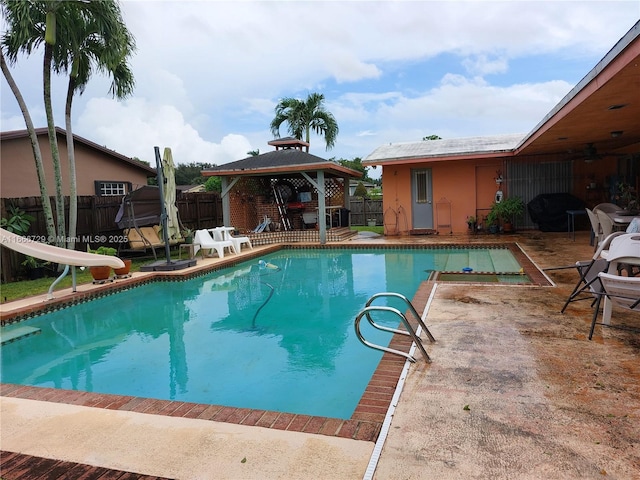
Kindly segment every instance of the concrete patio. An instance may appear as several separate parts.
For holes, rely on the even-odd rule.
[[[383,446],[364,441],[138,413],[124,412],[2,396],[1,450],[160,477],[186,479],[427,479],[580,479],[601,478],[630,479],[640,477],[640,333],[597,326],[592,342],[587,339],[591,315],[589,302],[572,303],[564,314],[558,313],[577,280],[576,270],[561,268],[592,256],[587,232],[578,232],[574,242],[567,234],[529,231],[516,235],[377,237],[357,237],[348,244],[405,243],[417,244],[517,242],[538,266],[545,270],[554,287],[438,284],[425,321],[438,343],[425,345],[434,362],[427,364],[421,359],[410,367]],[[640,316],[614,310],[613,323],[640,326]],[[1,471],[5,480],[14,478]]]

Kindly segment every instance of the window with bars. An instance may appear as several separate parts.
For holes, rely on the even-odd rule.
[[[415,182],[416,194],[415,199],[416,203],[428,203],[429,199],[428,184],[428,176],[426,171],[415,171]]]

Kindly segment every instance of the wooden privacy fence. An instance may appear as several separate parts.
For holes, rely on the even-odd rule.
[[[78,215],[76,241],[76,250],[86,250],[87,245],[96,248],[96,238],[101,237],[106,237],[108,242],[101,242],[117,247],[122,231],[115,222],[122,200],[123,196],[79,196],[78,201]],[[186,227],[197,229],[206,228],[222,225],[222,202],[219,194],[214,192],[204,193],[178,193],[176,201],[181,223]],[[28,234],[30,238],[40,241],[47,241],[47,233],[41,198],[37,197],[23,197],[19,198],[0,198],[0,217],[7,217],[7,208],[11,205],[17,206],[36,219],[31,224]],[[15,256],[9,255],[8,249],[2,248],[2,277],[3,281],[15,278],[21,265],[12,265],[15,261]],[[68,222],[69,197],[65,197],[65,218]],[[55,198],[51,196],[51,204],[55,215]]]
[[[383,212],[382,199],[371,199],[359,197],[350,197],[349,205],[351,225],[358,226],[365,226],[375,221],[376,225],[380,226],[384,224],[383,217]]]

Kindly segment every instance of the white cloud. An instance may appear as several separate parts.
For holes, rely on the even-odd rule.
[[[504,73],[508,71],[508,61],[504,58],[498,58],[490,59],[485,55],[478,55],[471,58],[467,58],[462,61],[462,64],[471,75],[478,75],[482,76],[494,74]]]
[[[302,96],[314,91],[325,93],[327,109],[334,114],[341,128],[336,147],[327,153],[320,138],[312,138],[311,152],[317,155],[342,158],[364,157],[382,143],[420,140],[424,135],[435,134],[446,137],[529,131],[575,84],[553,71],[540,80],[527,80],[525,70],[515,79],[509,69],[514,63],[542,71],[550,66],[532,63],[543,54],[558,61],[586,58],[584,76],[640,17],[638,1],[575,2],[571,1],[470,1],[275,2],[163,1],[122,1],[126,24],[136,38],[138,50],[131,62],[137,85],[133,97],[120,103],[106,98],[109,82],[105,77],[94,77],[83,96],[74,99],[74,130],[79,134],[127,155],[153,161],[153,146],[171,146],[176,162],[209,161],[218,165],[245,157],[248,150],[268,151],[269,127],[277,100],[284,96]],[[45,126],[40,82],[42,51],[12,67],[37,126]],[[2,128],[23,124],[16,103],[4,82],[0,90]],[[54,108],[59,127],[64,125],[65,78],[54,78]]]
[[[218,144],[204,140],[196,130],[186,122],[182,114],[174,106],[153,104],[142,98],[119,102],[103,98],[94,98],[88,102],[86,108],[78,120],[80,127],[76,133],[117,151],[127,156],[136,157],[155,164],[154,147],[158,146],[162,150],[166,147],[171,147],[174,160],[177,164],[183,163],[202,162],[220,164],[246,157],[246,152],[253,148],[244,136],[236,134],[227,134]]]

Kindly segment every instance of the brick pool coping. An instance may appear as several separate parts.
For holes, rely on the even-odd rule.
[[[385,351],[350,419],[342,419],[245,408],[119,395],[0,383],[0,396],[61,403],[90,407],[176,417],[189,418],[307,433],[318,434],[375,442],[379,434],[388,409],[397,386],[405,362],[404,358]],[[433,286],[433,282],[423,282],[416,293],[412,302],[418,312],[423,311]],[[394,334],[388,347],[408,353],[413,341],[408,336]],[[412,318],[408,317],[412,324],[418,324]]]

